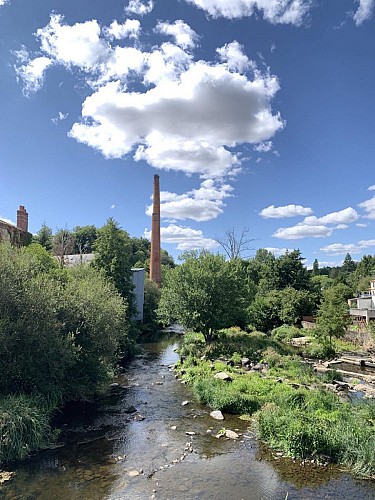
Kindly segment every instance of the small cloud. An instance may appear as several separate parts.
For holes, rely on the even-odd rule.
[[[357,223],[356,226],[360,228],[365,228],[369,225],[366,223]]]
[[[198,36],[194,30],[187,24],[181,20],[176,20],[173,24],[166,22],[158,22],[154,32],[172,36],[174,39],[177,45],[184,49],[194,48]]]
[[[116,205],[114,204],[113,203],[110,207],[110,209],[114,209]]]
[[[272,253],[273,255],[277,257],[283,255],[287,252],[291,251],[291,249],[285,248],[266,247],[265,247],[265,251],[266,250]]]
[[[119,40],[127,38],[131,38],[138,39],[141,28],[140,21],[132,19],[127,19],[123,24],[119,24],[115,19],[108,28],[104,28],[104,33],[110,38]]]
[[[320,248],[320,250],[330,255],[345,255],[346,253],[355,254],[362,253],[368,248],[375,246],[375,239],[370,240],[362,240],[356,243],[348,244],[334,243]]]
[[[311,208],[298,205],[291,204],[291,205],[276,207],[272,205],[260,211],[260,216],[264,218],[285,218],[299,216],[304,216],[312,214],[314,212]]]
[[[271,53],[275,52],[276,48],[276,46],[273,42],[270,49]]]
[[[51,119],[51,121],[55,124],[59,123],[58,122],[58,121],[62,121],[66,119],[69,115],[69,113],[65,113],[65,114],[59,111],[57,117]]]
[[[335,226],[335,229],[342,230],[348,229],[350,227],[346,224],[337,224],[339,225]]]
[[[272,236],[283,239],[300,239],[309,237],[316,238],[322,238],[330,236],[332,233],[333,229],[323,225],[308,225],[302,223],[295,226],[290,227],[286,228],[279,228]]]
[[[375,0],[355,0],[355,3],[359,3],[358,8],[356,12],[354,13],[353,18],[354,21],[357,26],[361,25],[364,22],[368,20],[372,17],[374,9],[375,1]]]
[[[130,0],[128,5],[125,9],[126,12],[132,14],[136,14],[142,16],[148,14],[152,11],[154,7],[154,3],[153,0],[149,0],[148,2],[143,2],[140,0]]]
[[[188,227],[171,224],[166,227],[161,227],[160,231],[161,237],[161,241],[164,243],[177,244],[177,249],[183,251],[187,250],[202,249],[210,250],[218,247],[218,243],[214,239],[205,238],[201,230],[196,230]],[[151,231],[145,230],[144,235],[146,238],[150,239],[151,235]]]
[[[374,219],[375,219],[375,196],[373,196],[373,197],[359,204],[358,206],[364,209],[366,213],[365,218]]]
[[[273,146],[272,140],[271,142],[270,140],[268,141],[260,142],[259,144],[255,145],[253,149],[257,152],[260,153],[268,152],[272,150]]]
[[[367,188],[369,191],[374,191],[375,189],[375,184],[370,186]]]

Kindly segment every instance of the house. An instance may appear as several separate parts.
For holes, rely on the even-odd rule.
[[[11,222],[0,219],[0,242],[8,242],[16,246],[21,246],[29,244],[31,241],[32,235],[28,231],[28,214],[24,206],[20,205],[17,211],[17,225],[12,224]]]
[[[375,279],[370,279],[370,287],[367,291],[359,293],[357,297],[348,300],[350,311],[350,315],[358,322],[364,322],[368,324],[370,320],[375,320]]]

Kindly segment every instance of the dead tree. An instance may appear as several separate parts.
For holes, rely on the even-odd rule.
[[[249,229],[246,225],[238,236],[236,233],[234,227],[231,228],[224,232],[224,238],[215,238],[215,240],[223,249],[227,256],[229,260],[232,260],[242,258],[248,258],[250,255],[242,255],[246,252],[248,252],[255,249],[249,244],[255,240],[255,238],[248,238]]]

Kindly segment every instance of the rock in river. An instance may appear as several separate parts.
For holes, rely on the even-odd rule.
[[[221,411],[219,410],[215,410],[217,411],[212,411],[210,414],[211,417],[217,420],[224,420],[224,417]]]

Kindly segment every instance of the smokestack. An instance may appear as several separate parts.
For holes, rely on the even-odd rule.
[[[24,206],[20,205],[18,210],[17,211],[17,228],[24,232],[28,232],[28,214]]]
[[[159,176],[155,173],[154,178],[153,205],[152,221],[151,244],[150,272],[150,279],[160,286],[161,282],[161,273],[160,250],[160,197]]]

